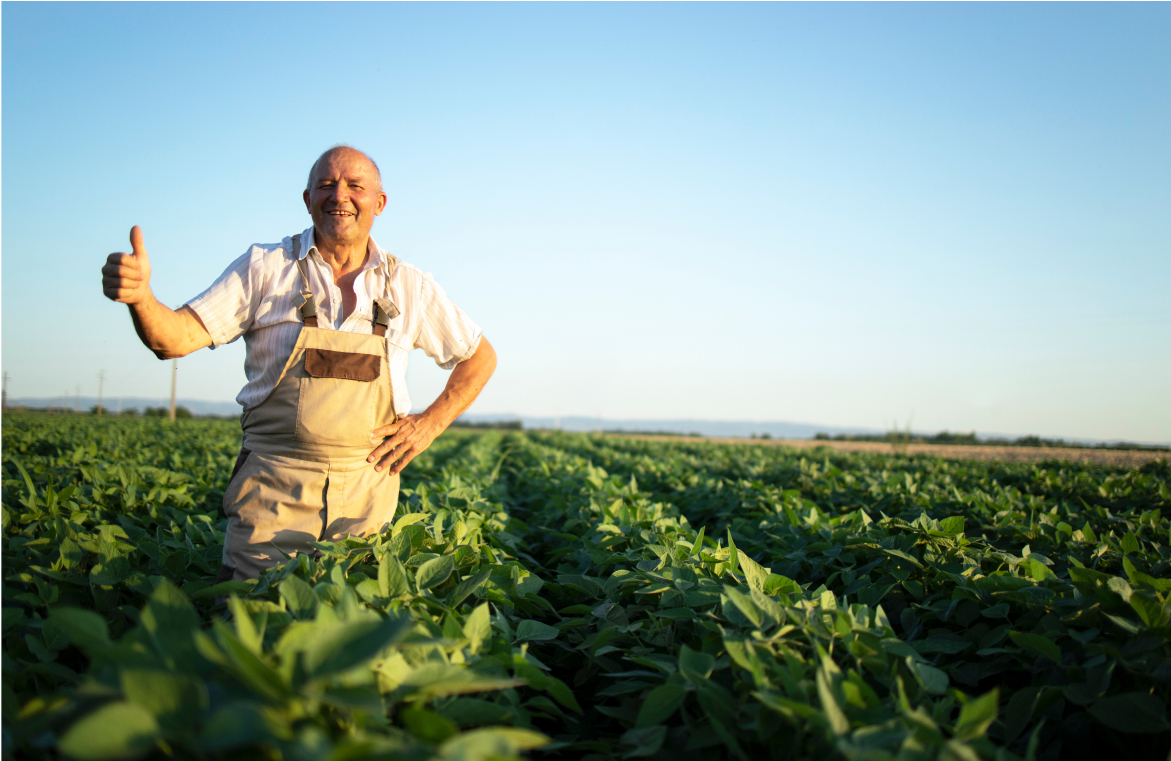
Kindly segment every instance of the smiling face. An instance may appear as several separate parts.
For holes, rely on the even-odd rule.
[[[312,217],[319,244],[352,244],[364,243],[368,237],[375,217],[381,214],[388,198],[383,191],[377,169],[365,155],[355,149],[342,147],[328,151],[319,158],[311,173],[309,185],[303,195],[306,207]]]

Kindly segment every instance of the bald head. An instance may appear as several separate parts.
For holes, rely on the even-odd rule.
[[[362,151],[347,145],[341,144],[332,147],[321,154],[311,167],[307,181],[306,190],[310,190],[313,186],[318,168],[335,155],[349,154],[360,158],[369,164],[378,183],[378,190],[382,191],[382,183],[380,171],[375,161]]]

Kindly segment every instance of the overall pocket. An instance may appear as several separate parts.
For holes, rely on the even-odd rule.
[[[317,348],[305,348],[304,374],[299,381],[295,438],[302,443],[354,447],[371,444],[370,434],[375,426],[375,412],[379,395],[381,369],[381,357],[371,354],[339,351]]]

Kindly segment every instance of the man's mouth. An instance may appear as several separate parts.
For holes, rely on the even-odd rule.
[[[340,217],[350,217],[354,216],[354,213],[348,211],[340,210],[333,210],[326,212],[328,216]]]

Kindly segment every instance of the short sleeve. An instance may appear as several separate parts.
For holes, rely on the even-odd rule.
[[[419,305],[420,324],[414,347],[421,349],[442,368],[449,370],[473,355],[478,347],[482,332],[479,326],[451,301],[430,274],[426,273],[422,276]]]
[[[253,322],[263,291],[262,284],[258,280],[260,276],[260,259],[264,249],[254,246],[233,262],[210,287],[185,304],[197,313],[212,338],[212,348],[235,341],[246,331]]]

